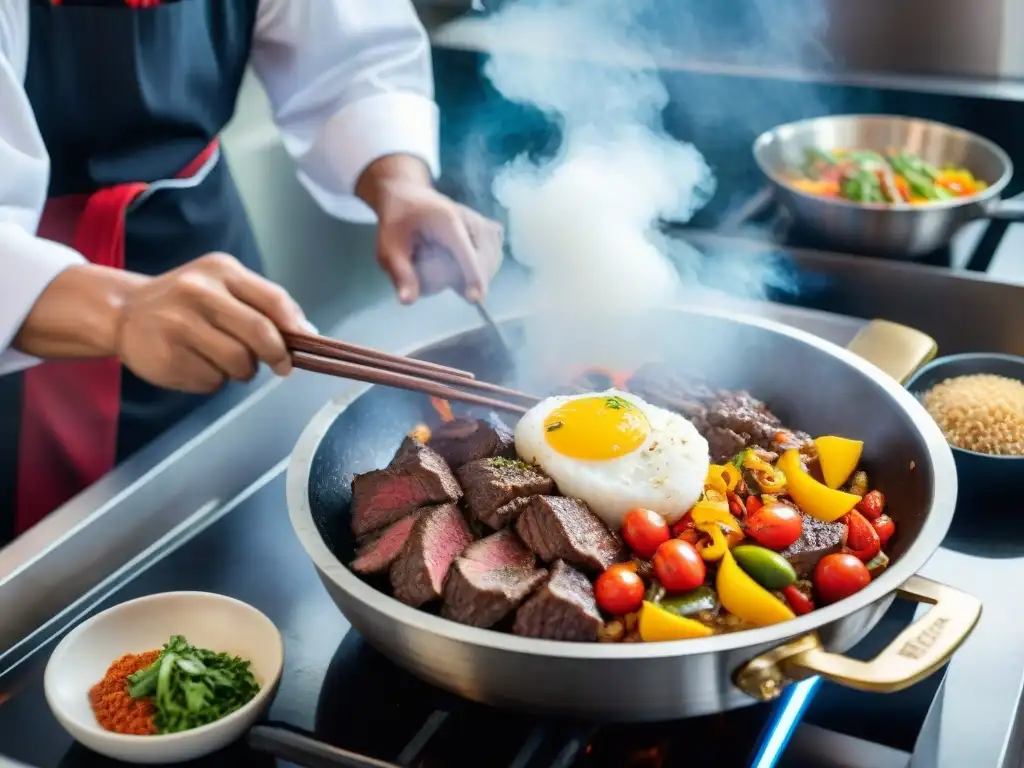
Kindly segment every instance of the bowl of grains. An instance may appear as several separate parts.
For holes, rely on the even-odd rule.
[[[907,384],[908,389],[918,396],[928,412],[940,427],[951,447],[957,464],[960,500],[967,502],[999,497],[1014,488],[1024,474],[1024,358],[992,353],[975,353],[938,358],[922,368]]]
[[[81,744],[105,756],[132,763],[178,763],[212,753],[241,738],[268,707],[283,669],[283,643],[279,631],[264,614],[243,602],[221,595],[197,592],[175,592],[157,594],[122,603],[93,616],[70,631],[52,652],[44,674],[44,696],[57,721]]]

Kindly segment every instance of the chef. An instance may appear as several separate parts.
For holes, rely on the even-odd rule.
[[[283,289],[262,278],[255,240],[216,137],[233,115],[242,79],[250,64],[267,91],[286,149],[298,164],[300,180],[324,210],[338,217],[379,222],[377,256],[406,304],[423,291],[412,256],[424,242],[451,260],[450,281],[472,302],[480,299],[500,260],[501,228],[434,190],[431,179],[438,173],[438,123],[427,38],[408,0],[0,0],[0,374],[0,473],[0,544],[30,527],[186,414],[229,380],[249,380],[261,361],[283,376],[291,369],[281,333],[308,328],[301,310]],[[339,242],[335,259],[351,258]]]

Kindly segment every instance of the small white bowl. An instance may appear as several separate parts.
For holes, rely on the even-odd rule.
[[[261,612],[243,602],[221,595],[199,592],[169,592],[136,599],[109,608],[74,628],[59,644],[50,656],[44,675],[44,689],[47,702],[56,719],[81,744],[102,755],[133,763],[175,763],[194,759],[221,749],[243,736],[268,707],[283,670],[284,653],[282,637],[273,623]],[[104,730],[96,720],[87,696],[91,687],[102,679],[111,663],[126,653],[139,653],[160,648],[172,635],[182,635],[195,646],[242,657],[250,661],[250,668],[261,689],[247,705],[218,721],[192,730],[164,735],[122,735]]]

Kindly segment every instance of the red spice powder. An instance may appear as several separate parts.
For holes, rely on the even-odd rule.
[[[148,699],[135,700],[128,693],[127,677],[132,674],[153,664],[160,655],[160,650],[154,650],[139,654],[127,654],[114,661],[108,669],[104,678],[90,689],[89,696],[91,707],[100,725],[106,730],[120,734],[139,735],[152,735],[158,733],[153,720],[154,707]]]

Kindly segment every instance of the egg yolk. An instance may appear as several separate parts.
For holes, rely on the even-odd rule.
[[[592,396],[569,401],[550,412],[544,422],[545,438],[550,446],[560,454],[573,458],[585,460],[609,460],[629,454],[643,445],[650,431],[650,424],[641,410],[624,398],[616,396]]]

